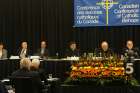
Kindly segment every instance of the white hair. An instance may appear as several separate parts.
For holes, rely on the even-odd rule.
[[[24,58],[20,60],[20,69],[23,69],[24,68],[28,70],[30,69],[31,60],[28,58]]]
[[[38,68],[40,64],[40,60],[38,59],[33,59],[32,61],[32,65],[31,66]]]

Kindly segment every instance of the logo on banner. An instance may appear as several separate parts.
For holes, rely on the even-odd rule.
[[[117,2],[112,1],[114,0],[102,0],[102,2],[98,2],[97,5],[101,5],[103,8],[104,9],[106,10],[106,25],[110,24],[109,23],[109,8],[110,10],[113,6],[114,5],[119,3]]]

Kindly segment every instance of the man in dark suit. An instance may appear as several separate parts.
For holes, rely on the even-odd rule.
[[[22,58],[24,59],[21,59],[20,64],[20,69],[19,69],[11,74],[13,75],[11,76],[30,76],[31,75],[32,76],[30,71],[30,67],[31,63],[30,59],[26,58]]]
[[[37,86],[38,89],[36,90],[41,91],[42,88],[43,90],[43,86],[41,80],[39,76],[39,73],[35,71],[30,71],[30,67],[31,63],[30,59],[26,58],[22,58],[24,59],[21,59],[20,65],[20,69],[14,72],[13,72],[11,77],[16,79],[17,78],[32,78],[33,81],[35,85],[33,86]],[[39,93],[41,92],[37,92],[35,93]]]
[[[107,41],[103,41],[101,44],[101,48],[97,49],[95,49],[96,56],[101,57],[110,57],[114,55],[112,54],[114,54],[112,49],[109,48],[109,45]]]
[[[27,41],[26,43],[25,41],[21,43],[21,48],[18,49],[18,53],[16,54],[18,54],[20,58],[24,58],[29,56],[30,54],[30,49],[29,51],[28,46]]]
[[[46,82],[46,77],[47,79],[46,75],[45,70],[41,68],[40,67],[40,60],[38,59],[33,59],[31,64],[30,69],[32,71],[37,71],[39,73],[41,80]]]
[[[49,50],[48,52],[46,41],[42,41],[41,43],[41,47],[37,50],[36,56],[37,55],[44,59],[48,58],[49,54]]]
[[[131,57],[138,58],[139,56],[139,49],[135,47],[134,46],[134,45],[132,40],[128,40],[126,43],[126,48],[123,49],[123,55],[126,57]]]
[[[80,56],[80,53],[78,49],[77,48],[76,42],[72,41],[71,41],[69,45],[69,47],[66,51],[65,56],[68,57],[76,56]]]

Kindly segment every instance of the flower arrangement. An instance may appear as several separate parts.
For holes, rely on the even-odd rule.
[[[123,65],[124,65],[122,60],[89,60],[91,61],[87,60],[89,61],[84,60],[80,60],[80,61],[73,63],[71,67],[70,78],[72,78],[74,80],[80,78],[87,78],[85,79],[92,78],[101,78],[99,79],[106,78],[120,78],[118,77],[123,78],[125,75],[125,70]]]
[[[124,61],[126,60],[122,60],[118,58],[100,59],[95,58],[93,59],[81,59],[78,61],[73,62],[71,66],[70,76],[66,79],[64,83],[67,84],[78,84],[99,85],[123,85],[125,84],[134,86],[139,84],[136,79],[131,76],[133,75],[127,75],[125,72],[125,68]]]

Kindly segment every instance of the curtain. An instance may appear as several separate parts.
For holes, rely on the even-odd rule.
[[[126,40],[131,39],[134,41],[134,45],[138,47],[140,47],[140,37],[139,39],[140,31],[140,26],[126,26],[104,27],[87,27],[77,28],[73,27],[73,23],[74,19],[73,14],[73,0],[0,0],[0,41],[4,42],[6,50],[7,48],[8,50],[10,55],[14,54],[20,45],[21,41],[27,41],[29,45],[28,45],[32,52],[33,53],[39,48],[41,39],[42,40],[47,40],[48,47],[51,54],[53,56],[58,52],[64,53],[65,50],[68,46],[68,42],[71,41],[76,41],[78,45],[78,46],[82,52],[86,51],[89,52],[93,52],[95,48],[99,47],[101,42],[101,41],[105,40],[109,42],[110,47],[112,47],[116,52],[120,52],[123,47],[125,47]]]

